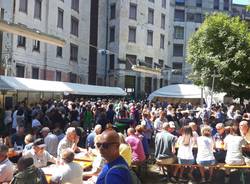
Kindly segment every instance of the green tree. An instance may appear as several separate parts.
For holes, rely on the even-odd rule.
[[[217,77],[215,80],[214,90],[218,92],[227,92],[228,95],[235,97],[250,98],[250,89],[247,88],[250,86],[250,36],[247,24],[238,17],[231,17],[226,14],[220,13],[215,13],[208,16],[200,27],[198,31],[194,33],[189,41],[188,48],[188,55],[187,57],[188,63],[192,64],[192,72],[189,77],[195,84],[209,86],[211,87],[212,83],[212,74],[216,73]]]

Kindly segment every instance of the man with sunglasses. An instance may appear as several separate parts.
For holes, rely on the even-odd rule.
[[[101,155],[107,162],[104,166],[99,176],[98,177],[96,184],[107,184],[112,183],[127,184],[132,184],[130,172],[127,164],[125,160],[120,156],[119,151],[119,144],[120,146],[119,140],[119,136],[115,131],[111,130],[106,130],[101,134],[101,138],[99,142],[96,143],[96,145],[100,151]]]

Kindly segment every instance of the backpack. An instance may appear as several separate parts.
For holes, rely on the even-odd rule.
[[[132,184],[141,184],[141,183],[140,179],[139,179],[134,171],[130,169],[125,165],[121,164],[117,165],[116,165],[110,168],[107,173],[105,177],[105,182],[103,183],[108,184],[107,181],[107,176],[111,170],[116,168],[120,169],[119,168],[128,170],[130,174],[131,178]]]

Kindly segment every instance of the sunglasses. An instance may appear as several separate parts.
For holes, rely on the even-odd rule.
[[[110,145],[116,144],[120,144],[117,142],[110,142],[108,143],[96,143],[97,148],[101,148],[102,147],[104,149],[108,149]]]

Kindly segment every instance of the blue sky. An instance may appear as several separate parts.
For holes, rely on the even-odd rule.
[[[244,5],[249,4],[250,4],[250,0],[233,0],[233,3],[240,4],[246,4]]]

